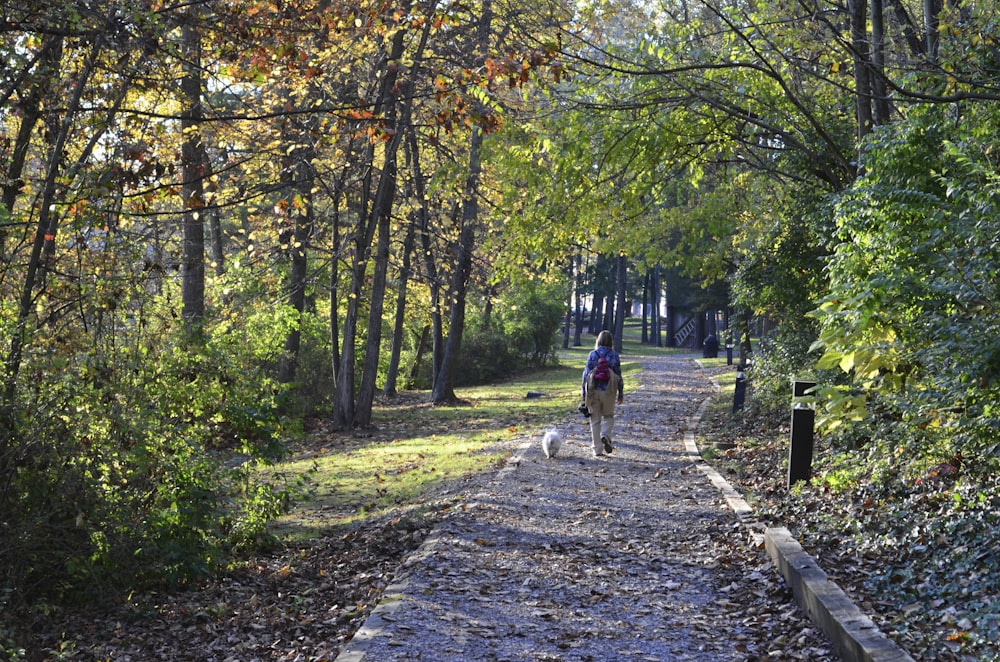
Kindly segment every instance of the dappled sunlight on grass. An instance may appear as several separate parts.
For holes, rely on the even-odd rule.
[[[390,510],[416,507],[456,490],[476,474],[497,468],[516,446],[518,438],[573,413],[578,400],[579,367],[562,366],[526,374],[498,384],[461,389],[456,393],[466,404],[430,407],[428,392],[408,392],[380,403],[373,411],[373,429],[357,434],[316,430],[289,460],[261,471],[265,480],[280,485],[297,485],[295,503],[289,512],[274,523],[274,531],[282,536],[307,537],[344,523],[381,515]]]
[[[559,351],[560,365],[519,375],[500,383],[455,389],[461,404],[433,406],[428,391],[408,391],[380,400],[373,409],[373,427],[353,434],[316,428],[287,461],[260,471],[263,479],[275,485],[290,486],[295,499],[288,513],[274,522],[273,531],[280,536],[300,538],[318,535],[336,526],[414,508],[446,507],[447,498],[478,474],[498,468],[522,440],[557,422],[577,419],[582,368],[593,345],[592,337],[585,346]],[[640,368],[641,356],[684,352],[642,346],[628,339],[622,354],[627,395]]]

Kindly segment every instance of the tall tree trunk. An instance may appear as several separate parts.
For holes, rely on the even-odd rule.
[[[453,298],[449,322],[449,332],[442,359],[442,364],[432,391],[432,400],[436,405],[456,400],[454,389],[454,379],[460,351],[465,322],[466,296],[471,269],[476,237],[476,224],[478,216],[478,190],[481,167],[480,158],[480,150],[483,138],[482,131],[479,127],[473,127],[469,159],[469,172],[464,192],[461,232],[458,249],[458,259],[452,283],[451,294]]]
[[[575,316],[575,322],[573,346],[579,348],[582,344],[582,336],[583,316],[584,312],[583,291],[582,251],[578,248],[575,258],[575,269],[576,269],[574,290],[575,296],[575,304],[574,308]]]
[[[184,207],[183,217],[183,251],[181,267],[182,277],[182,319],[189,331],[196,331],[203,320],[205,309],[205,273],[204,186],[205,168],[200,130],[202,117],[201,35],[196,23],[196,16],[188,13],[182,27],[182,45],[184,56],[184,73],[181,82],[181,91],[185,107],[181,114],[182,146],[182,179],[181,194]]]
[[[924,0],[925,47],[928,60],[933,63],[937,62],[939,58],[940,46],[940,14],[942,10],[943,4],[942,0]]]
[[[871,0],[872,56],[872,74],[871,79],[873,98],[873,123],[878,126],[889,124],[891,109],[888,94],[885,75],[885,40],[884,7],[883,0]]]
[[[602,317],[602,323],[599,330],[608,330],[613,332],[615,327],[615,289],[610,289],[604,299],[604,309]]]
[[[400,362],[402,345],[405,332],[405,318],[408,283],[411,275],[411,263],[412,253],[415,243],[415,223],[411,222],[407,225],[407,230],[403,245],[402,263],[398,279],[394,326],[392,335],[389,362],[383,392],[388,398],[397,394],[397,380]]]
[[[616,311],[614,327],[615,347],[616,351],[620,352],[622,347],[622,338],[624,331],[624,324],[627,313],[627,303],[626,299],[627,289],[627,257],[623,254],[619,254],[617,261],[616,286],[617,290],[616,305],[617,311]]]
[[[219,210],[217,206],[211,206],[208,211],[213,265],[216,276],[221,276],[225,274],[225,243],[221,223]]]
[[[356,426],[370,426],[381,348],[384,304],[390,252],[391,209],[396,185],[396,168],[395,154],[400,140],[401,132],[396,132],[385,157],[385,161],[373,212],[377,215],[377,242],[369,306],[369,314],[364,364],[357,402],[355,421]]]
[[[329,329],[331,356],[331,372],[335,399],[339,380],[341,361],[339,323],[339,292],[340,254],[340,206],[344,196],[344,182],[346,178],[347,167],[334,183],[334,189],[331,204],[331,226],[330,230],[331,242],[329,293],[328,301],[330,310]]]
[[[563,335],[563,349],[569,349],[571,323],[574,315],[573,304],[573,290],[567,292],[567,298],[565,302],[565,313]],[[574,261],[572,257],[568,261],[565,269],[565,273],[568,279],[572,279],[574,275]]]
[[[869,44],[867,29],[868,22],[867,7],[867,0],[849,0],[852,48],[854,64],[857,134],[858,142],[864,139],[870,131],[873,123],[872,96]]]
[[[279,382],[286,384],[293,382],[296,375],[301,342],[301,327],[305,304],[305,294],[307,283],[308,249],[314,221],[312,196],[313,182],[312,160],[314,155],[312,149],[291,150],[286,166],[287,182],[290,190],[287,208],[292,217],[292,228],[288,239],[290,267],[286,291],[286,302],[297,314],[297,323],[286,336],[278,377]],[[289,143],[294,144],[299,136],[289,136]]]
[[[407,134],[408,143],[413,154],[412,165],[413,182],[418,202],[418,224],[419,236],[423,257],[422,263],[429,292],[431,323],[431,384],[436,381],[440,365],[440,357],[443,345],[443,323],[441,309],[441,290],[437,267],[432,248],[432,235],[430,225],[430,212],[427,197],[425,180],[421,169],[419,147],[415,127],[409,127]],[[414,369],[420,369],[418,364]]]
[[[601,329],[601,324],[603,319],[604,299],[603,294],[595,291],[593,295],[589,323],[589,331],[591,335],[597,335]]]
[[[374,396],[374,377],[370,377],[371,384],[364,380],[370,369],[367,363],[362,375],[367,401],[359,395],[357,402],[354,393],[356,354],[355,343],[360,316],[366,270],[376,229],[390,210],[395,186],[395,153],[400,139],[399,132],[395,132],[388,146],[377,190],[371,196],[371,184],[375,153],[373,146],[368,149],[365,159],[366,173],[363,179],[361,204],[358,211],[358,226],[352,251],[351,286],[343,328],[343,342],[334,399],[333,424],[340,428],[351,428],[359,424],[367,425],[370,420],[371,406]],[[390,48],[384,59],[385,68],[374,108],[376,116],[395,111],[396,101],[393,89],[399,76],[399,68],[396,64],[403,54],[404,31],[398,30],[393,36]],[[376,301],[376,292],[372,292],[371,305],[381,307],[384,302],[384,287]],[[380,342],[381,324],[379,319],[379,336],[376,340]]]
[[[378,240],[371,291],[364,366],[356,410],[355,425],[364,426],[370,425],[381,351],[384,306],[390,256],[391,213],[397,187],[398,153],[405,131],[399,127],[398,114],[399,101],[396,91],[397,69],[390,67],[385,94],[384,119],[386,130],[391,132],[391,138],[385,149],[384,162],[372,213],[376,216],[378,231]],[[399,29],[394,36],[390,58],[393,63],[403,56],[405,30]],[[421,60],[427,33],[425,28],[424,38],[414,58],[417,63]],[[404,105],[402,115],[403,123],[408,123],[408,105]]]
[[[48,157],[46,174],[38,212],[38,221],[23,283],[17,303],[17,320],[11,333],[11,339],[5,362],[5,378],[2,409],[0,413],[0,436],[5,444],[9,443],[14,426],[14,412],[19,377],[25,344],[28,338],[30,320],[34,309],[34,290],[44,268],[42,257],[47,245],[54,248],[58,217],[53,210],[57,196],[57,179],[69,133],[87,83],[94,68],[94,63],[104,41],[98,37],[73,87],[73,95],[68,104],[63,118],[54,137]],[[6,449],[0,447],[0,455]]]
[[[333,422],[336,427],[342,429],[353,428],[355,421],[355,376],[356,348],[355,343],[360,314],[362,290],[372,236],[374,230],[366,212],[367,204],[363,199],[356,212],[358,220],[355,237],[351,247],[350,290],[347,296],[347,305],[342,327],[343,341],[335,388]],[[366,174],[364,190],[368,188]],[[372,163],[369,158],[369,170]]]
[[[652,327],[655,334],[655,339],[654,343],[656,347],[663,347],[663,340],[661,310],[661,296],[662,292],[661,277],[661,268],[658,263],[653,272],[653,305],[654,315]]]
[[[641,313],[642,317],[641,328],[641,344],[648,344],[649,340],[648,313],[647,315],[650,290],[651,271],[647,270],[644,276],[642,295],[642,309]]]
[[[675,326],[676,308],[670,303],[668,298],[666,309],[665,331],[666,337],[666,347],[673,348],[677,346],[676,331]]]

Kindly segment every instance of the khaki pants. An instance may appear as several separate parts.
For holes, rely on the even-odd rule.
[[[593,393],[588,393],[587,402],[591,415],[590,420],[593,450],[596,455],[603,454],[603,445],[601,441],[602,435],[610,440],[614,429],[614,420],[617,391],[611,389],[610,385],[606,391],[597,390]]]

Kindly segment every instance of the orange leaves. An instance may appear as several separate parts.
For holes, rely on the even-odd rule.
[[[522,53],[510,54],[506,57],[496,58],[488,58],[484,64],[486,79],[491,83],[502,78],[506,78],[510,88],[519,87],[528,81],[532,71],[541,72],[546,65],[550,65],[549,72],[557,80],[562,76],[562,66],[554,62],[557,53],[553,49],[541,50],[533,49]]]
[[[342,114],[349,119],[358,121],[371,120],[375,119],[375,115],[370,110],[364,109],[348,109]]]

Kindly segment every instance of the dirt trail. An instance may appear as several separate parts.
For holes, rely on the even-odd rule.
[[[339,662],[405,659],[430,660],[722,660],[837,659],[829,644],[800,611],[764,553],[718,492],[685,452],[683,432],[702,401],[712,393],[712,384],[690,357],[672,356],[645,360],[641,378],[626,384],[625,404],[619,408],[612,456],[592,458],[588,428],[582,417],[569,418],[559,427],[565,439],[557,459],[545,459],[538,439],[526,444],[490,483],[460,506],[408,561],[372,616],[338,658]]]

